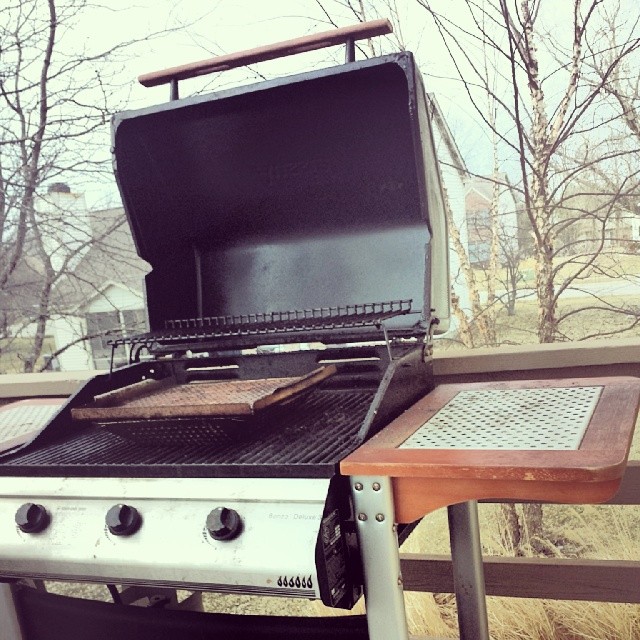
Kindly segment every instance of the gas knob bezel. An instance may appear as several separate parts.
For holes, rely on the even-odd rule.
[[[29,502],[21,505],[16,512],[14,519],[17,526],[23,533],[31,534],[43,532],[49,525],[51,521],[51,515],[43,505],[35,503]],[[27,514],[31,509],[36,509],[37,517],[34,522],[30,522]],[[24,516],[24,521],[19,521],[19,515],[24,510],[27,512]]]

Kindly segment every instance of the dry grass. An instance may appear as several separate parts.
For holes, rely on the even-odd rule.
[[[636,314],[640,312],[640,300],[634,296],[607,296],[602,303],[592,298],[572,298],[559,302],[558,315],[570,314],[560,325],[561,339],[568,341],[578,341],[594,335],[615,338],[627,338],[640,337],[640,324],[632,329],[626,329],[630,324],[630,316],[617,312],[616,309],[630,309]],[[536,344],[538,340],[536,327],[538,308],[534,300],[525,299],[517,301],[515,315],[509,316],[503,307],[497,311],[496,328],[498,345]],[[435,339],[435,350],[464,349],[462,343],[453,338],[446,337]],[[593,309],[594,304],[601,307],[607,304],[614,308],[610,310]],[[475,347],[485,346],[479,342]],[[613,335],[607,336],[610,331]]]
[[[568,256],[557,258],[554,266],[562,265],[556,278],[556,283],[560,284],[563,280],[580,275],[580,283],[597,283],[610,282],[616,278],[640,274],[640,254],[629,253],[625,254],[615,251],[601,253],[590,268],[583,272],[582,268],[586,260],[585,256]],[[535,262],[532,256],[521,261],[519,269],[522,280],[520,286],[526,287],[535,285]],[[475,270],[477,279],[481,286],[486,286],[486,272],[479,268]],[[498,282],[507,282],[507,274],[505,269],[499,269],[497,276]]]
[[[562,601],[552,601],[499,597],[488,597],[487,604],[492,640],[631,640],[640,638],[640,605]],[[568,555],[575,557],[574,549],[580,548],[582,557],[606,559],[640,560],[640,546],[637,539],[638,526],[640,522],[640,509],[632,507],[599,507],[595,506],[563,507],[545,506],[545,525],[550,534],[550,538],[563,537],[567,548],[572,550]],[[411,633],[455,638],[457,632],[454,598],[448,595],[407,594],[407,608]],[[426,517],[402,550],[417,553],[447,553],[449,549],[446,510],[441,510]],[[503,525],[498,505],[484,505],[479,506],[484,552],[491,555],[512,555],[501,543],[499,532]],[[564,551],[556,547],[556,556],[563,557]],[[549,539],[548,548],[554,548],[553,542]]]
[[[561,322],[560,329],[567,340],[581,340],[588,336],[613,331],[621,332],[611,337],[629,338],[640,335],[640,325],[628,331],[623,331],[630,325],[629,318],[613,309],[609,311],[592,309],[593,305],[604,306],[592,298],[571,298],[560,302],[558,309],[558,315],[572,314]],[[537,342],[536,328],[537,306],[535,302],[522,300],[517,303],[515,316],[509,316],[502,310],[499,314],[497,322],[500,341],[509,344],[523,344]],[[620,309],[634,307],[637,314],[640,302],[636,297],[616,296],[608,296],[605,301],[613,307]]]
[[[33,341],[26,338],[15,338],[8,343],[5,341],[0,341],[0,374],[21,373],[24,371],[24,360]],[[42,351],[43,356],[39,358],[36,364],[36,372],[44,363],[44,355],[50,354],[55,351],[55,345],[52,337],[46,337]]]

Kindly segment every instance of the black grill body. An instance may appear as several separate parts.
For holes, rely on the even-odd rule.
[[[436,319],[432,307],[432,235],[443,212],[426,96],[411,53],[400,53],[116,115],[113,122],[114,169],[138,252],[152,267],[146,279],[149,332],[116,340],[113,348],[126,345],[135,364],[88,382],[28,448],[0,465],[0,474],[165,476],[268,475],[330,476],[340,460],[432,386],[427,344]],[[306,395],[239,426],[212,418],[101,426],[73,423],[69,409],[90,401],[93,396],[151,378],[189,382],[199,369],[207,380],[302,376],[327,362],[336,363],[338,374]],[[265,345],[292,345],[293,353],[264,354]]]
[[[90,525],[90,550],[73,559],[76,543],[51,528],[70,557],[51,574],[64,579],[101,577],[114,582],[152,583],[281,595],[279,581],[300,597],[320,596],[327,605],[350,608],[362,592],[362,579],[348,479],[339,475],[339,462],[432,388],[430,337],[435,324],[448,314],[436,298],[448,300],[447,284],[434,291],[432,262],[447,256],[443,201],[430,126],[428,102],[410,52],[345,65],[117,115],[113,122],[114,169],[137,250],[152,268],[145,281],[149,332],[116,340],[113,347],[129,349],[131,364],[90,379],[64,406],[32,442],[0,459],[0,477],[47,478],[65,495],[44,496],[53,504],[67,508],[65,500],[78,501],[88,515],[75,521],[76,531]],[[128,558],[101,558],[100,573],[96,574],[94,532],[111,545],[100,511],[113,499],[127,498],[126,487],[143,493],[142,506],[156,513],[156,523],[177,508],[188,523],[196,507],[175,492],[201,484],[225,487],[219,507],[229,502],[257,523],[267,508],[288,521],[262,519],[262,530],[276,531],[274,545],[284,562],[308,547],[291,537],[290,528],[313,485],[315,514],[299,522],[298,530],[316,537],[303,564],[312,557],[314,569],[298,583],[297,572],[263,577],[264,559],[254,560],[250,525],[234,542],[251,546],[244,558],[256,575],[241,574],[232,551],[233,569],[200,577],[201,557],[182,562],[178,579],[173,566],[137,553]],[[337,371],[314,388],[248,418],[178,418],[100,423],[73,421],[71,411],[102,395],[150,380],[181,384],[303,376],[327,364]],[[210,545],[210,536],[200,522],[172,542],[174,551],[193,549],[183,541],[198,533],[197,545]],[[252,498],[253,479],[266,478],[276,498]],[[142,535],[159,536],[152,517],[143,516]],[[16,575],[34,559],[27,557],[2,575]],[[87,486],[104,486],[104,492],[84,497]],[[288,498],[293,486],[305,489],[303,498]],[[163,496],[148,496],[146,487],[160,487]],[[28,575],[47,578],[37,566]],[[78,478],[93,478],[78,490]],[[113,486],[126,488],[115,497]],[[153,485],[138,478],[157,479]]]

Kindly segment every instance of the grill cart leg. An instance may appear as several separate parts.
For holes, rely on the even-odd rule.
[[[0,583],[0,640],[22,640],[22,635],[15,606],[11,584]]]
[[[408,634],[405,611],[396,526],[394,522],[393,499],[389,477],[351,477],[351,488],[354,501],[358,534],[364,570],[364,586],[368,628],[370,640],[408,640]]]
[[[460,636],[460,640],[489,640],[489,634],[486,605],[485,587],[477,506],[476,500],[448,506],[448,517],[455,590]]]

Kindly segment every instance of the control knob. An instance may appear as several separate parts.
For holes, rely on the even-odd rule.
[[[136,533],[142,524],[142,519],[140,514],[137,509],[131,506],[123,504],[117,504],[110,508],[106,515],[105,519],[108,530],[113,534],[117,536],[127,536]]]
[[[206,521],[206,528],[212,538],[216,540],[225,541],[234,539],[241,533],[243,525],[242,520],[237,512],[233,509],[222,507],[218,507],[210,512]]]
[[[25,503],[19,507],[15,515],[15,521],[20,530],[26,533],[37,533],[42,531],[49,525],[51,518],[45,507],[39,504],[29,503]]]

